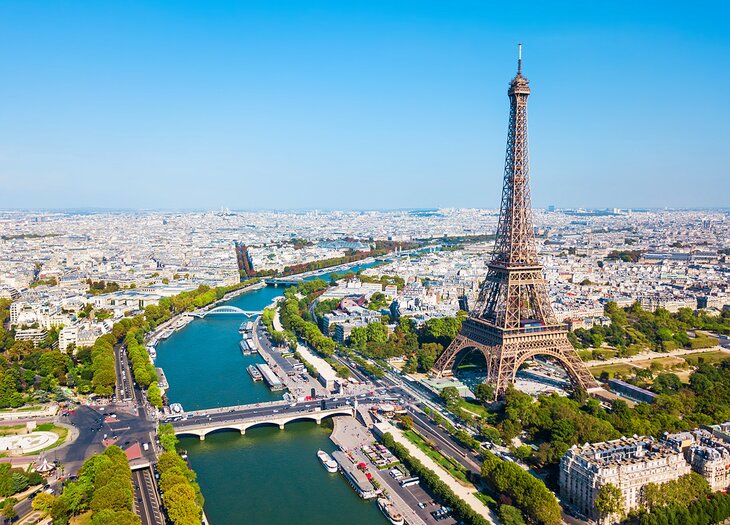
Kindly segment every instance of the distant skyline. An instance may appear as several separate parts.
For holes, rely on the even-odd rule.
[[[253,2],[75,2],[3,1],[0,9],[0,209],[318,209],[497,208],[500,200],[508,117],[507,87],[516,70],[517,42],[523,42],[523,72],[531,82],[529,113],[532,192],[534,207],[591,208],[730,208],[730,102],[725,94],[730,83],[730,35],[726,27],[730,9],[722,2],[698,2],[681,7],[667,2],[563,3],[401,0],[337,1],[267,1]]]

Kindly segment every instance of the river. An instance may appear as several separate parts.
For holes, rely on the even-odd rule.
[[[336,450],[329,438],[330,429],[318,426],[312,422],[295,422],[287,425],[284,430],[266,426],[249,429],[243,437],[238,432],[226,431],[209,434],[203,442],[196,437],[181,437],[181,447],[186,449],[206,500],[205,511],[212,525],[282,525],[293,523],[300,525],[344,525],[348,524],[381,525],[388,522],[373,503],[361,500],[340,474],[328,474],[316,457],[317,449]],[[169,402],[179,402],[187,410],[192,410],[281,399],[282,393],[271,393],[263,383],[253,383],[245,368],[251,362],[263,362],[259,356],[243,357],[240,352],[238,327],[244,318],[232,315],[220,315],[198,319],[158,344],[156,365],[163,368],[170,387],[168,391]],[[283,293],[283,288],[266,287],[243,294],[225,303],[245,310],[261,310]]]

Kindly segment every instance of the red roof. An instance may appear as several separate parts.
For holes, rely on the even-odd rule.
[[[128,461],[131,461],[142,457],[142,451],[141,447],[139,443],[135,443],[126,449],[125,451]]]

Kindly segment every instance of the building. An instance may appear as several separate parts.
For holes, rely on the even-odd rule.
[[[664,438],[665,442],[677,450],[683,452],[686,460],[694,471],[703,476],[708,482],[713,491],[725,491],[730,484],[730,444],[715,434],[703,429],[697,429],[690,432],[682,432],[674,434],[665,434]]]
[[[624,496],[624,505],[626,512],[641,506],[644,486],[650,483],[659,484],[674,480],[689,473],[691,469],[681,451],[665,442],[659,442],[650,437],[622,437],[621,439],[573,447],[561,458],[559,478],[560,494],[563,501],[589,517],[599,519],[593,503],[601,487],[610,483],[619,488]]]

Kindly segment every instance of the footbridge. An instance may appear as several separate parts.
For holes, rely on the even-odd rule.
[[[257,410],[249,407],[243,410],[218,411],[210,414],[199,411],[182,420],[172,421],[173,430],[176,435],[196,435],[203,441],[207,434],[221,430],[237,430],[243,435],[251,427],[266,425],[276,425],[282,430],[288,422],[307,420],[320,424],[322,419],[338,415],[345,415],[354,416],[355,412],[352,406],[346,404],[322,409],[317,402],[313,402],[309,405],[301,404],[294,406],[284,405],[261,407]]]
[[[200,310],[195,312],[191,312],[190,315],[200,318],[204,318],[208,315],[242,315],[250,318],[262,314],[262,311],[257,311],[243,310],[234,306],[225,305],[206,310]]]

